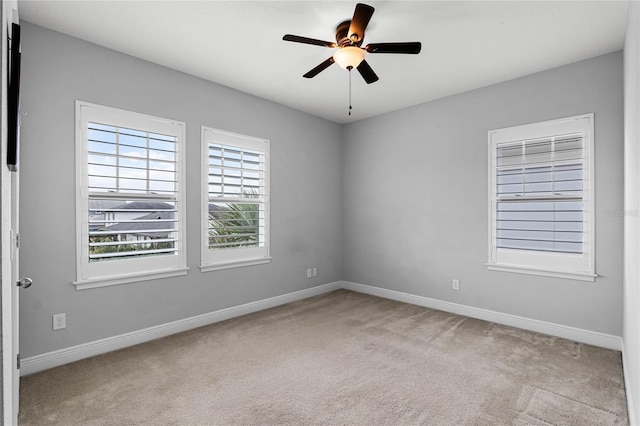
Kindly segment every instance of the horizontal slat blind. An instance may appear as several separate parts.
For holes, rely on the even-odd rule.
[[[169,255],[177,254],[177,242],[179,238],[177,188],[177,141],[175,136],[152,133],[139,130],[89,122],[87,129],[88,168],[89,262],[148,256]]]
[[[263,247],[265,242],[265,156],[263,152],[236,146],[214,143],[208,143],[208,161],[209,235],[208,244],[209,250],[215,250],[254,247]]]
[[[583,196],[583,172],[584,168],[583,143],[581,134],[559,137],[500,144],[496,147],[496,248],[583,254],[583,215],[584,211]]]

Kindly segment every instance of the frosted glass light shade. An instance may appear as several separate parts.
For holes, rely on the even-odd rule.
[[[334,54],[333,58],[336,63],[343,68],[346,69],[350,66],[356,68],[364,59],[365,55],[365,51],[358,47],[353,46],[349,46],[338,49]]]

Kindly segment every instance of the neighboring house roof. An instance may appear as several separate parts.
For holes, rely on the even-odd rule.
[[[88,206],[90,211],[94,211],[96,212],[111,209],[117,206],[123,205],[121,200],[100,200],[90,199]]]
[[[117,215],[118,211],[124,212],[128,210],[139,210],[143,215],[134,219],[143,221],[156,218],[161,219],[172,219],[174,216],[173,212],[174,206],[168,203],[152,201],[136,201],[123,204],[122,200],[89,200],[89,207],[90,219],[99,220],[105,218],[105,212],[112,212]],[[127,233],[147,236],[153,238],[161,237],[168,235],[166,229],[174,229],[174,222],[121,222],[106,227],[92,226],[90,230],[96,230],[113,231],[121,233]],[[166,230],[159,232],[136,232],[141,231],[155,230],[153,229]]]
[[[133,201],[135,202],[124,203],[124,204],[120,202],[120,204],[109,208],[111,209],[124,210],[145,210],[149,211],[164,210],[169,210],[175,208],[170,204],[162,202],[135,201]]]
[[[109,209],[118,210],[156,210],[152,212],[134,219],[142,221],[139,223],[133,222],[123,222],[104,227],[101,230],[108,231],[141,235],[156,238],[167,235],[167,229],[174,229],[174,222],[142,222],[151,219],[174,219],[174,211],[165,211],[170,209],[173,210],[173,206],[167,203],[157,202],[135,201],[137,202],[126,203],[108,207]],[[218,206],[212,203],[208,203],[209,214],[221,210]],[[144,231],[155,230],[166,230],[159,232],[137,232],[141,230]]]
[[[136,201],[127,203],[123,203],[122,200],[89,200],[89,212],[101,212],[115,210],[146,210],[148,211],[165,210],[173,209],[173,205],[162,202]]]
[[[140,235],[157,238],[168,234],[167,229],[174,229],[174,222],[141,222],[143,221],[153,219],[174,219],[174,211],[164,211],[160,210],[139,217],[135,219],[142,221],[138,223],[134,222],[126,222],[118,223],[102,228],[102,230],[107,231]],[[159,232],[137,232],[142,231],[157,230],[164,230]]]

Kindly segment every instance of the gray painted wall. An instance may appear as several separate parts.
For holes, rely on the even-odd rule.
[[[26,23],[23,38],[23,90],[21,223],[22,227],[21,271],[35,280],[34,286],[21,299],[21,342],[24,358],[341,279],[492,310],[617,335],[622,335],[622,218],[610,212],[622,210],[622,53],[615,53],[344,126],[340,126],[234,90],[130,57]],[[74,103],[76,99],[186,121],[187,127],[188,273],[185,277],[80,291],[71,284],[75,277]],[[590,112],[596,113],[596,272],[602,276],[594,283],[487,271],[487,130]],[[202,274],[199,270],[199,154],[201,125],[271,139],[272,264]],[[51,315],[67,312],[67,329],[54,332],[51,328]],[[305,279],[306,267],[319,267],[319,278]],[[451,278],[461,279],[461,291],[451,291]]]
[[[622,53],[617,52],[607,55],[439,100],[345,126],[343,133],[343,243],[345,280],[466,305],[620,336],[622,332],[622,291],[623,217],[616,215],[623,210],[623,150]],[[591,112],[595,113],[596,271],[600,276],[595,283],[491,271],[486,268],[488,245],[488,130]],[[450,289],[453,278],[460,279],[460,292]]]
[[[20,326],[22,355],[27,357],[298,290],[338,280],[342,277],[340,126],[336,124],[215,84],[32,25],[24,23],[23,32],[22,129],[21,162],[21,226],[22,234],[21,273],[34,279],[34,287],[22,293]],[[75,277],[75,148],[74,119],[76,99],[186,122],[187,208],[188,267],[188,276],[80,291],[71,284]],[[201,274],[198,267],[200,259],[200,125],[268,139],[271,143],[271,254],[273,259],[270,264]],[[67,313],[67,329],[52,332],[52,314]],[[306,268],[316,266],[320,272],[318,278],[306,279]]]

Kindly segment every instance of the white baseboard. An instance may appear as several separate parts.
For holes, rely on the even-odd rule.
[[[538,320],[498,312],[440,300],[410,294],[367,285],[343,281],[342,288],[358,292],[407,303],[453,313],[496,323],[563,338],[583,343],[615,350],[622,350],[622,337],[566,326]]]
[[[192,329],[248,314],[340,289],[342,287],[341,282],[334,282],[298,291],[208,313],[152,327],[91,342],[22,359],[20,372],[23,376],[90,357],[131,346]]]
[[[303,290],[220,310],[160,325],[30,357],[21,360],[21,375],[26,375],[94,356],[142,343],[181,332],[270,308],[343,288],[353,291],[475,318],[524,329],[615,350],[622,350],[622,337],[620,337],[551,323],[459,304],[346,281],[338,281]]]

